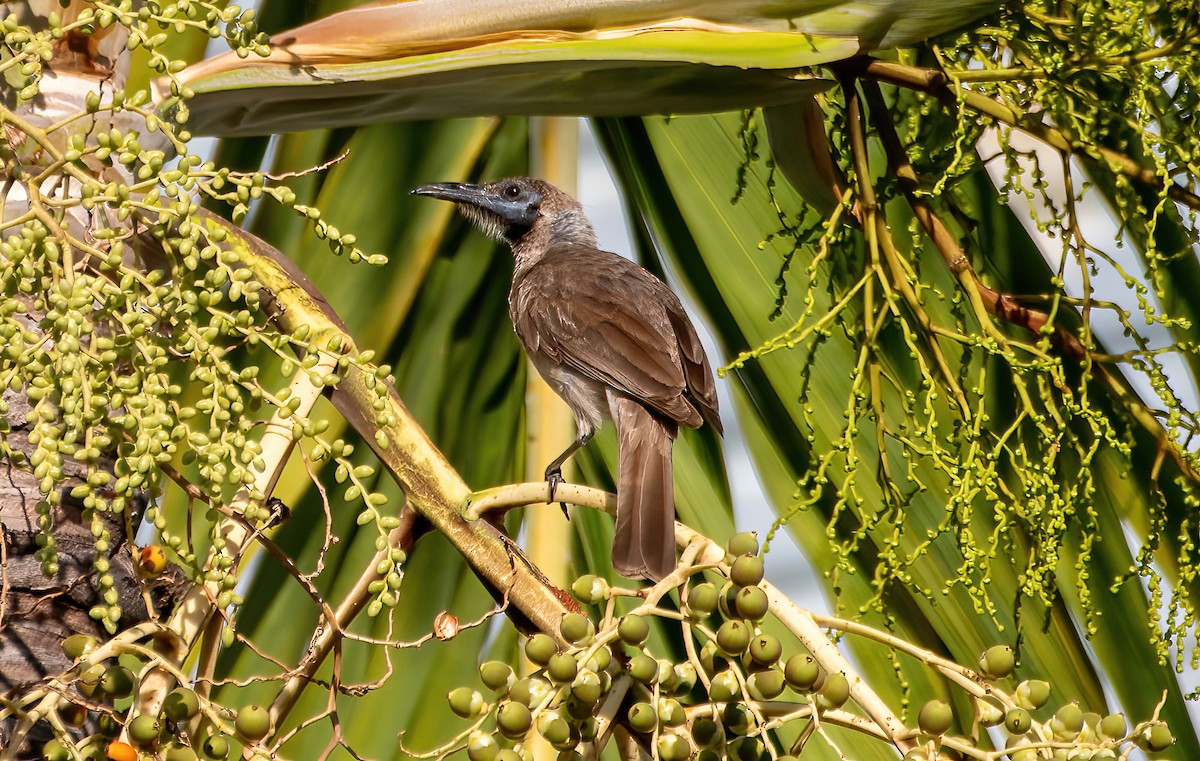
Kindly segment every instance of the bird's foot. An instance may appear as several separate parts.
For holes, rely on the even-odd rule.
[[[562,475],[561,467],[553,467],[547,469],[545,473],[545,478],[549,488],[549,497],[552,501],[558,486],[565,482]],[[565,502],[559,502],[559,504],[564,516],[569,520],[570,516]]]

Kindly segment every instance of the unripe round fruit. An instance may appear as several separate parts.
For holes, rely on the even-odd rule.
[[[976,704],[980,722],[985,726],[991,727],[1001,724],[1004,720],[1004,713],[995,705],[987,700],[978,700]]]
[[[566,720],[553,713],[544,713],[539,717],[537,725],[539,734],[552,745],[558,746],[570,742],[570,726]]]
[[[605,672],[608,668],[611,662],[611,653],[608,647],[601,647],[594,652],[587,664],[588,668],[598,673]]]
[[[692,587],[689,591],[687,605],[689,612],[700,618],[708,616],[717,607],[718,597],[718,589],[711,583],[705,582]]]
[[[710,677],[723,670],[728,666],[728,661],[719,654],[719,649],[714,641],[710,640],[703,645],[699,653],[699,659],[701,667]]]
[[[127,725],[128,734],[133,743],[142,747],[151,747],[158,743],[161,727],[154,715],[140,714],[129,721]]]
[[[718,630],[716,634],[716,644],[725,655],[733,656],[739,655],[744,652],[750,643],[752,630],[745,622],[734,619],[725,622]]]
[[[757,555],[759,548],[756,532],[743,532],[734,535],[728,542],[726,549],[729,556],[737,557],[747,555]]]
[[[610,595],[610,587],[607,581],[591,574],[587,574],[578,578],[572,585],[572,592],[579,601],[585,604],[597,604],[607,600]]]
[[[747,681],[747,686],[752,698],[758,700],[772,700],[781,694],[785,685],[783,674],[775,670],[769,670],[752,673]]]
[[[657,711],[659,723],[663,726],[671,727],[683,725],[686,721],[686,714],[681,704],[677,701],[671,698],[660,698],[657,705]]]
[[[819,690],[817,697],[818,706],[825,710],[839,709],[849,699],[850,693],[849,682],[845,675],[839,672],[835,672],[827,675],[824,683]]]
[[[746,587],[739,590],[735,599],[736,610],[739,617],[753,621],[761,620],[767,614],[769,603],[765,591],[758,587]]]
[[[740,696],[740,685],[734,672],[727,669],[713,677],[708,690],[709,698],[714,702],[727,702]]]
[[[603,687],[600,677],[594,672],[585,669],[578,674],[571,686],[571,695],[579,702],[587,706],[594,706],[599,700],[603,692]]]
[[[736,607],[736,596],[741,589],[731,582],[726,582],[718,593],[718,610],[721,616],[726,619],[738,618]]]
[[[498,744],[492,736],[481,732],[473,732],[469,739],[467,747],[467,754],[470,761],[495,761],[500,749]]]
[[[924,748],[915,748],[906,753],[902,760],[903,761],[930,761],[929,755]]]
[[[70,751],[57,740],[51,740],[44,745],[42,751],[42,757],[43,761],[69,761],[72,757]]]
[[[501,749],[493,761],[526,761],[523,757],[515,751],[510,749]]]
[[[927,702],[923,705],[918,715],[918,725],[923,732],[935,736],[941,736],[949,729],[953,722],[953,713],[949,705],[942,701],[934,699]]]
[[[105,757],[111,761],[138,761],[139,754],[133,747],[126,743],[118,741],[113,741],[106,746]],[[63,761],[70,757],[69,752],[63,757]],[[196,758],[193,752],[192,759]]]
[[[689,758],[691,750],[690,746],[685,738],[677,734],[668,732],[660,735],[656,745],[658,756],[663,761],[683,761]]]
[[[466,687],[459,687],[449,692],[447,696],[448,703],[455,714],[463,718],[472,718],[479,715],[483,711],[484,703],[481,693]]]
[[[514,670],[508,664],[498,661],[487,661],[482,664],[479,669],[482,682],[491,690],[502,694],[508,692],[515,680]]]
[[[723,724],[710,718],[704,717],[698,717],[693,721],[691,730],[693,738],[698,746],[717,748],[724,746],[726,737]]]
[[[739,587],[749,587],[758,585],[764,577],[764,563],[761,557],[750,555],[737,557],[731,565],[730,580]]]
[[[501,733],[507,738],[516,740],[524,737],[532,726],[532,715],[528,707],[520,703],[510,702],[501,705],[497,713],[497,726]]]
[[[551,680],[556,684],[565,684],[574,680],[578,673],[578,663],[574,656],[563,653],[557,653],[550,658],[546,670]]]
[[[238,710],[235,722],[235,728],[240,736],[251,742],[257,742],[267,736],[271,729],[271,722],[269,714],[266,709],[256,705],[249,705]]]
[[[639,654],[630,659],[628,666],[628,671],[633,679],[644,684],[649,684],[656,680],[658,673],[658,662],[654,659],[644,654]]]
[[[747,734],[755,726],[752,716],[739,702],[731,702],[722,711],[722,722],[728,733],[739,735]]]
[[[990,678],[995,679],[1005,678],[1011,675],[1015,667],[1015,656],[1011,647],[1004,645],[999,645],[988,648],[981,657],[979,664],[981,672]]]
[[[630,614],[622,618],[618,625],[618,636],[627,644],[634,646],[639,646],[646,641],[649,633],[649,624],[643,617],[635,614]]]
[[[511,688],[507,696],[509,700],[522,704],[528,707],[533,704],[533,682],[531,677],[526,677],[516,681]]]
[[[651,732],[657,726],[658,718],[657,713],[649,703],[643,702],[639,702],[632,705],[628,712],[628,717],[631,728],[638,732],[645,733]]]
[[[579,727],[580,739],[585,742],[593,742],[597,737],[599,733],[599,723],[594,717],[590,717],[580,722]]]
[[[575,750],[566,750],[568,751],[563,751],[558,754],[556,761],[583,761],[583,755],[579,752]]]
[[[93,636],[82,634],[72,634],[64,639],[61,646],[65,654],[73,661],[78,659],[88,654],[95,648],[97,641]]]
[[[1116,713],[1104,717],[1099,723],[1098,728],[1101,735],[1106,738],[1111,739],[1120,739],[1124,738],[1128,731],[1126,719],[1122,714]]]
[[[758,761],[761,755],[763,750],[761,741],[756,737],[738,737],[731,743],[727,752],[731,761]]]
[[[1055,719],[1062,723],[1063,727],[1069,731],[1077,733],[1081,731],[1084,725],[1084,715],[1082,710],[1078,704],[1074,703],[1068,703],[1060,708],[1055,714]]]
[[[1050,683],[1040,680],[1025,680],[1018,685],[1015,692],[1016,701],[1018,705],[1029,710],[1036,710],[1046,704],[1050,695]]]
[[[98,734],[103,737],[111,738],[115,738],[119,736],[124,727],[120,720],[114,714],[102,713],[97,720]]]
[[[772,665],[778,661],[782,654],[782,646],[777,638],[769,634],[759,634],[750,641],[749,653],[754,662],[761,665]]]
[[[564,615],[560,623],[560,632],[565,640],[573,644],[578,644],[590,639],[594,632],[594,626],[588,618],[578,613],[569,613]]]
[[[814,689],[820,676],[820,667],[810,655],[800,654],[791,657],[786,663],[784,669],[784,676],[789,685],[800,692],[807,692]]]
[[[1022,735],[1028,732],[1031,726],[1032,719],[1029,713],[1025,708],[1017,707],[1010,710],[1006,713],[1004,723],[1007,730],[1010,734],[1017,735]]]
[[[201,752],[204,757],[213,761],[222,761],[228,756],[229,748],[229,744],[227,736],[223,734],[215,733],[209,735],[201,744]]]
[[[535,664],[543,667],[547,665],[551,658],[558,650],[557,645],[552,638],[545,634],[539,633],[529,638],[525,645],[525,653],[529,660]]]
[[[131,670],[123,666],[115,665],[105,671],[100,682],[100,688],[106,695],[118,699],[128,697],[134,689],[135,677]]]
[[[685,695],[690,692],[695,685],[697,680],[697,675],[695,667],[689,660],[673,666],[673,670],[675,678],[675,684],[671,693],[678,695]]]
[[[706,749],[700,751],[697,755],[695,761],[723,761],[723,756],[719,755],[713,750]]]
[[[180,686],[169,693],[163,704],[163,711],[167,718],[173,721],[185,721],[194,717],[200,710],[198,697],[194,691]]]
[[[1155,753],[1164,751],[1173,745],[1175,740],[1168,727],[1159,721],[1146,727],[1135,737],[1135,743],[1144,750]]]
[[[167,750],[165,757],[165,761],[197,761],[197,754],[192,748],[185,746],[173,746]]]

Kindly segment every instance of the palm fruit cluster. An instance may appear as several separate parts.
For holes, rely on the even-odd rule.
[[[240,756],[239,748],[252,746],[270,734],[271,720],[267,710],[254,704],[234,711],[210,703],[187,686],[178,686],[167,694],[157,714],[139,713],[134,705],[140,681],[135,672],[148,672],[147,663],[110,642],[101,644],[92,636],[76,634],[67,637],[61,647],[74,664],[66,677],[82,699],[59,705],[58,712],[66,727],[95,727],[94,733],[77,742],[64,734],[46,743],[40,752],[43,761],[103,761],[136,761],[143,758],[158,758],[167,761],[219,761]]]
[[[1014,651],[1007,646],[997,644],[980,655],[976,676],[982,692],[970,696],[975,711],[971,721],[972,736],[991,726],[1003,731],[1008,761],[1073,761],[1077,760],[1113,761],[1126,758],[1134,748],[1153,754],[1166,750],[1175,742],[1166,724],[1156,719],[1144,721],[1131,729],[1122,713],[1103,715],[1085,710],[1076,702],[1070,701],[1053,706],[1051,685],[1043,680],[1029,679],[1013,683],[1016,660]],[[949,705],[935,698],[922,705],[916,715],[922,743],[904,755],[904,761],[935,761],[948,758],[942,740],[954,725],[955,717]],[[965,738],[954,738],[965,743]]]
[[[528,741],[537,734],[558,751],[563,761],[580,758],[588,744],[602,745],[618,723],[659,758],[669,761],[693,757],[750,761],[766,754],[763,706],[782,701],[812,705],[823,711],[839,708],[849,699],[849,684],[843,674],[826,674],[807,653],[784,658],[781,641],[758,626],[768,612],[768,596],[762,585],[763,563],[754,534],[738,534],[727,544],[727,562],[717,583],[707,579],[696,569],[690,582],[678,588],[681,604],[673,610],[646,602],[621,615],[617,611],[618,601],[642,602],[642,598],[612,587],[598,576],[583,576],[572,585],[573,594],[583,604],[604,606],[598,625],[579,613],[564,615],[556,638],[542,633],[524,642],[524,654],[537,670],[520,678],[508,664],[490,660],[479,668],[484,691],[462,686],[448,695],[453,712],[474,722],[462,741],[471,761],[516,761],[527,756]],[[652,638],[653,621],[666,627],[679,626],[693,641],[695,656],[676,661],[661,656]]]
[[[528,761],[531,739],[539,736],[557,750],[561,761],[576,761],[601,750],[618,724],[656,758],[666,761],[755,761],[799,757],[810,732],[790,731],[787,737],[800,737],[789,747],[774,730],[786,723],[798,722],[797,731],[814,719],[850,728],[863,715],[850,705],[851,685],[844,672],[828,671],[809,653],[771,634],[766,620],[770,606],[757,539],[753,534],[738,534],[727,543],[725,563],[691,568],[690,579],[678,588],[679,604],[672,609],[652,591],[641,595],[612,587],[598,576],[582,576],[571,588],[578,601],[602,609],[598,623],[577,612],[563,616],[556,637],[541,632],[525,640],[522,651],[535,670],[521,678],[507,662],[487,661],[479,669],[482,687],[459,687],[448,694],[451,710],[471,723],[458,738],[470,761]],[[1006,690],[1015,669],[1015,653],[1007,645],[988,649],[980,659],[970,699],[976,709],[972,728],[1000,726],[1009,736],[1010,761],[1045,759],[1116,759],[1135,745],[1150,752],[1166,749],[1172,742],[1169,730],[1159,721],[1144,722],[1130,731],[1121,715],[1085,714],[1075,702],[1049,709],[1050,687],[1045,681],[1025,680]],[[934,761],[951,758],[957,747],[975,746],[971,738],[949,734],[962,721],[945,701],[933,699],[915,709],[911,724],[915,731],[903,738],[907,761]],[[675,627],[689,640],[683,658],[664,657],[661,633]],[[619,609],[627,603],[635,606],[622,614]]]

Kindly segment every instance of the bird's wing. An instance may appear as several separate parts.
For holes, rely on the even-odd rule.
[[[664,416],[688,427],[698,427],[710,412],[715,420],[715,393],[701,345],[676,298],[665,285],[640,267],[618,256],[594,250],[575,251],[559,256],[549,254],[523,277],[513,313],[516,328],[530,353],[539,353],[642,402]]]

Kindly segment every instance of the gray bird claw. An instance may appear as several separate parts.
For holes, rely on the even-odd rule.
[[[565,482],[561,472],[561,468],[548,469],[545,473],[545,477],[549,488],[549,497],[552,501],[558,486]],[[566,502],[558,502],[563,513],[564,517],[570,520]]]

